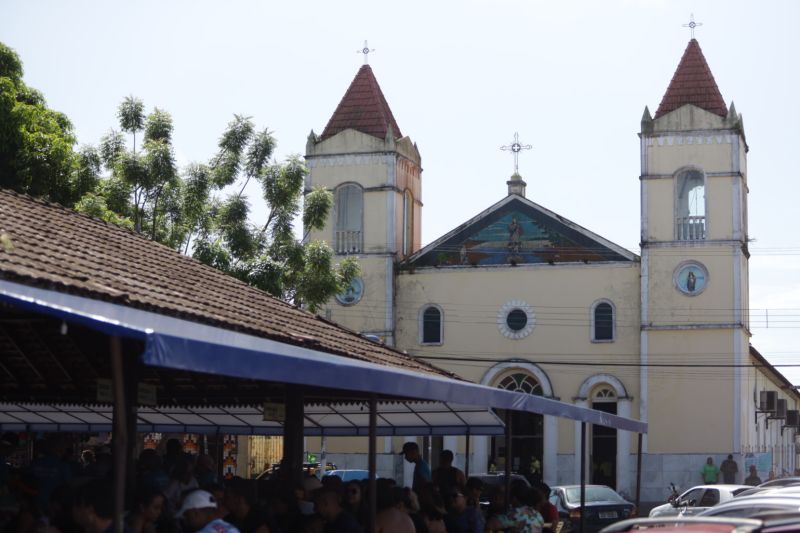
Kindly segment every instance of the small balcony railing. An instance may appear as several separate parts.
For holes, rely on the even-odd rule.
[[[677,240],[704,240],[706,237],[705,216],[689,216],[687,217],[678,217],[676,220]]]
[[[357,230],[339,230],[335,232],[335,250],[337,254],[356,254],[362,252],[362,232]]]

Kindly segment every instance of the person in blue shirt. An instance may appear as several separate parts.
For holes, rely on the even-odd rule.
[[[412,490],[419,494],[421,488],[426,484],[431,482],[431,470],[429,465],[422,457],[419,450],[419,447],[416,442],[406,442],[403,446],[401,454],[406,461],[415,464],[413,476]]]

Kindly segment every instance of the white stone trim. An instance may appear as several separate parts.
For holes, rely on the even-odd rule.
[[[648,420],[648,381],[649,341],[647,330],[641,328],[640,337],[640,364],[642,365],[639,370],[640,375],[639,392],[639,420],[646,423]],[[640,280],[640,324],[643,326],[648,324],[649,318],[649,250],[646,245],[642,251],[641,261],[640,265],[641,271]],[[645,453],[647,449],[647,434],[644,434],[642,442],[642,452]]]
[[[543,397],[554,398],[552,384],[548,376],[538,365],[525,361],[510,361],[496,364],[486,371],[480,381],[481,385],[496,386],[496,379],[510,370],[517,369],[530,374],[536,378],[542,388]],[[558,418],[553,416],[543,415],[543,454],[542,461],[545,466],[543,480],[549,485],[557,484],[558,475],[557,468],[558,440]],[[475,437],[473,441],[475,448],[476,473],[485,472],[487,468],[486,461],[488,449],[488,437]],[[477,469],[479,465],[483,466],[482,470]]]
[[[590,308],[590,341],[593,343],[611,343],[615,342],[617,338],[616,333],[616,322],[617,314],[614,302],[606,298],[601,298],[594,301]],[[596,339],[596,333],[595,314],[597,306],[604,303],[610,305],[611,309],[611,326],[612,330],[611,339]]]
[[[554,398],[552,383],[547,375],[537,364],[526,361],[509,361],[495,364],[486,371],[481,379],[480,384],[490,386],[496,386],[495,381],[499,375],[504,374],[513,369],[518,369],[534,376],[542,387],[542,396],[549,398]]]
[[[733,393],[734,402],[733,423],[733,440],[731,450],[735,453],[740,453],[741,449],[742,421],[741,422],[742,402],[746,401],[742,396],[742,365],[747,363],[749,353],[745,355],[745,348],[742,341],[742,331],[734,327],[732,331],[733,337],[734,366]],[[745,311],[749,317],[749,310],[743,310],[742,275],[741,260],[743,256],[741,249],[735,250],[732,255],[733,267],[733,293],[734,322],[744,324]]]
[[[673,287],[685,296],[694,297],[703,293],[708,287],[711,281],[708,269],[703,263],[695,260],[685,260],[678,264],[673,271],[672,282],[673,280]],[[699,290],[690,293],[683,290],[680,285],[678,278],[680,271],[688,266],[695,266],[702,270],[705,277],[705,285]]]
[[[385,329],[388,333],[384,342],[390,347],[394,347],[394,262],[393,258],[390,257],[385,260],[385,296],[386,300],[385,313]]]
[[[532,306],[522,300],[511,300],[502,305],[498,311],[496,316],[498,329],[503,336],[509,339],[516,340],[522,339],[528,336],[533,330],[535,326],[535,314]],[[527,321],[524,327],[519,330],[512,330],[507,323],[507,317],[513,310],[520,310],[525,313],[527,317]]]
[[[646,145],[651,146],[698,145],[714,145],[733,144],[736,136],[732,134],[717,134],[709,135],[708,132],[700,132],[694,133],[688,132],[683,134],[657,134],[646,137]]]
[[[379,165],[385,162],[386,153],[382,152],[375,153],[350,154],[333,155],[321,156],[305,156],[307,166],[312,169],[318,167],[356,166]],[[394,152],[387,152],[391,154]]]
[[[443,344],[444,324],[444,320],[445,314],[443,309],[439,304],[433,303],[427,303],[420,307],[418,314],[418,344],[429,346],[437,346]],[[439,342],[424,342],[424,313],[430,308],[434,308],[438,310],[440,314],[439,333]]]
[[[602,384],[606,384],[613,388],[618,399],[629,398],[626,388],[622,382],[616,377],[610,374],[600,373],[602,374],[596,374],[585,379],[579,388],[578,393],[576,398],[582,400],[590,400],[589,392],[597,385]]]
[[[678,198],[680,179],[683,174],[695,171],[701,173],[703,177],[704,212],[704,238],[694,240],[701,242],[705,242],[709,234],[709,224],[710,220],[709,211],[708,191],[709,191],[707,174],[704,169],[696,165],[685,165],[676,170],[673,174],[673,217],[672,222],[674,239],[678,242],[686,242],[683,240],[679,240],[677,226],[676,222],[678,218]]]

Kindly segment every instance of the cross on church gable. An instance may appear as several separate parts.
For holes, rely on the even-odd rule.
[[[518,131],[514,133],[514,141],[510,144],[505,146],[501,146],[501,150],[506,151],[512,152],[514,159],[514,174],[518,174],[518,158],[520,150],[528,150],[532,149],[532,145],[528,144],[524,145],[520,143]]]

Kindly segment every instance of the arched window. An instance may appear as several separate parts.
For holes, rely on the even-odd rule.
[[[507,376],[498,383],[497,387],[502,389],[530,394],[539,396],[543,395],[543,390],[541,384],[532,376],[526,373],[518,372]]]
[[[362,252],[363,242],[363,191],[361,187],[355,184],[344,184],[337,188],[335,194],[334,216],[335,220],[335,250],[337,254],[353,254]]]
[[[611,387],[604,386],[596,390],[593,396],[593,402],[615,402],[617,399],[615,391]]]
[[[592,310],[592,341],[599,342],[608,342],[615,340],[615,324],[614,307],[610,302],[602,300],[595,303]]]
[[[413,198],[410,191],[406,190],[403,197],[403,255],[407,256],[411,254],[413,250]]]
[[[702,240],[706,238],[706,213],[705,180],[703,172],[696,170],[687,170],[678,174],[676,184],[676,240]]]
[[[420,340],[421,344],[431,344],[438,345],[442,344],[443,332],[443,314],[441,309],[437,306],[433,305],[429,305],[423,309],[421,316],[421,336]]]

